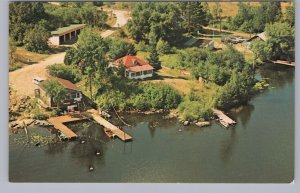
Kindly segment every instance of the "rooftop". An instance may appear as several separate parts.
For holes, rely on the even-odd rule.
[[[74,30],[80,29],[84,27],[85,27],[86,24],[75,24],[68,26],[60,28],[59,27],[56,31],[52,31],[51,34],[52,35],[61,35],[66,33],[70,33],[72,31],[76,31]]]
[[[118,59],[112,63],[116,64],[114,65],[124,65],[126,69],[127,68],[134,67],[134,66],[138,66],[149,65],[150,66],[147,62],[135,56],[127,55],[123,57]]]
[[[52,77],[47,80],[56,80],[65,88],[71,90],[79,91],[81,90],[77,88],[77,86],[68,80],[63,79],[55,77],[56,78]],[[39,86],[43,88],[43,84],[47,81],[44,81],[40,83]]]

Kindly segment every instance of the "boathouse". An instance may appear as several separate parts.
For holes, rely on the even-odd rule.
[[[73,111],[78,109],[79,104],[82,100],[82,94],[80,90],[81,89],[78,89],[76,85],[69,81],[64,79],[58,78],[52,78],[42,81],[36,85],[39,87],[35,90],[35,97],[41,100],[41,101],[46,107],[55,108],[57,107],[57,104],[54,102],[53,97],[48,96],[44,88],[44,83],[48,80],[57,80],[67,91],[67,93],[63,102],[62,107],[63,108],[69,111]]]
[[[118,59],[110,64],[111,67],[115,67],[117,68],[124,67],[125,69],[125,77],[129,78],[130,79],[141,79],[148,78],[153,76],[153,71],[154,69],[150,64],[143,60],[135,56],[127,55],[123,57]]]
[[[75,41],[78,36],[79,35],[81,30],[87,25],[85,24],[74,24],[72,25],[60,28],[59,27],[56,31],[52,31],[51,34],[52,35],[49,39],[49,42],[53,45],[61,45],[69,41],[75,40],[73,41]]]

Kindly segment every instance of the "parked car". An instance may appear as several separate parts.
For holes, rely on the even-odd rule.
[[[38,77],[34,77],[33,79],[33,83],[38,85],[39,84],[45,80],[44,78]]]

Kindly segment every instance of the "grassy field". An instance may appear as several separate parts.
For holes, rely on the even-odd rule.
[[[240,2],[219,2],[220,6],[222,9],[222,15],[223,17],[230,16],[235,16],[238,12],[238,3]],[[291,6],[291,3],[289,2],[282,2],[281,5],[283,14],[284,13],[285,13],[287,7]],[[260,6],[260,3],[258,2],[244,2],[242,3],[254,6]],[[213,8],[215,5],[216,7],[216,2],[208,2],[208,5],[211,12]]]

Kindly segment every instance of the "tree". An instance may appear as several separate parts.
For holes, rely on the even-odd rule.
[[[27,31],[27,32],[24,39],[24,45],[27,50],[40,53],[43,53],[49,49],[48,44],[48,40],[50,36],[49,32],[43,27],[39,25],[35,25],[33,28],[33,29]]]
[[[294,49],[294,43],[295,45],[294,38],[294,28],[291,27],[288,23],[280,22],[276,22],[273,24],[268,24],[266,27],[265,31],[268,38],[266,44],[267,50],[269,50],[271,60],[272,59],[286,59],[291,60],[292,58],[291,50]]]
[[[219,3],[220,2],[216,2],[216,5],[214,6],[212,11],[213,15],[213,19],[215,20],[219,20],[219,30],[221,33],[222,25],[222,16],[221,14],[223,10],[222,9]]]
[[[101,76],[108,76],[108,63],[106,59],[106,56],[108,49],[107,43],[103,39],[94,29],[90,28],[85,28],[79,35],[77,43],[77,47],[71,48],[71,50],[67,52],[65,57],[65,61],[79,69],[82,74],[87,76],[86,82],[87,81],[92,101],[93,99],[93,93],[92,89],[93,82],[95,78],[96,74],[101,74]]]
[[[156,70],[156,71],[162,68],[161,65],[161,61],[159,60],[159,56],[156,50],[156,47],[154,46],[152,46],[150,52],[149,58],[148,59],[149,63],[153,66],[154,70]]]
[[[266,42],[260,41],[254,41],[251,45],[251,50],[254,54],[254,66],[257,62],[260,63],[265,61],[269,58],[271,51],[269,50],[267,50],[267,46]]]
[[[41,20],[46,19],[49,17],[48,16],[45,12],[45,10],[42,2],[11,2],[9,5],[9,29],[10,37],[12,37],[15,41],[17,46],[23,45],[24,36],[25,36],[27,30],[31,29],[33,25],[35,25]]]
[[[295,26],[295,4],[293,3],[291,4],[293,5],[286,8],[285,19],[287,23],[291,26]]]
[[[171,53],[171,47],[168,42],[165,41],[161,39],[159,39],[158,43],[157,41],[156,49],[159,54],[167,54]]]
[[[266,22],[264,23],[268,24],[276,22],[280,20],[282,16],[281,7],[281,2],[277,1],[278,2],[261,2],[261,6],[264,11],[264,17]]]
[[[122,57],[126,55],[136,55],[136,51],[134,45],[132,43],[121,41],[123,40],[117,39],[110,39],[109,41],[108,39],[109,50],[108,54],[109,54],[110,59],[115,60]]]
[[[51,80],[46,80],[43,84],[44,90],[45,88],[46,93],[57,105],[59,108],[62,105],[64,100],[67,93],[67,91],[57,80],[53,79]]]
[[[166,41],[170,43],[174,41],[174,39],[182,34],[180,23],[181,19],[179,10],[175,3],[157,2],[142,2],[138,3],[134,3],[132,11],[132,19],[128,23],[128,30],[130,35],[134,40],[138,42],[142,41],[149,42],[149,34],[151,30],[155,30],[156,36],[157,34],[157,39],[161,38]]]
[[[202,29],[202,27],[208,24],[209,12],[208,13],[207,3],[203,2],[198,2],[194,1],[196,2],[178,2],[179,10],[180,8],[181,15],[183,19],[182,24],[183,28],[187,30],[187,32],[192,33],[203,30]]]

